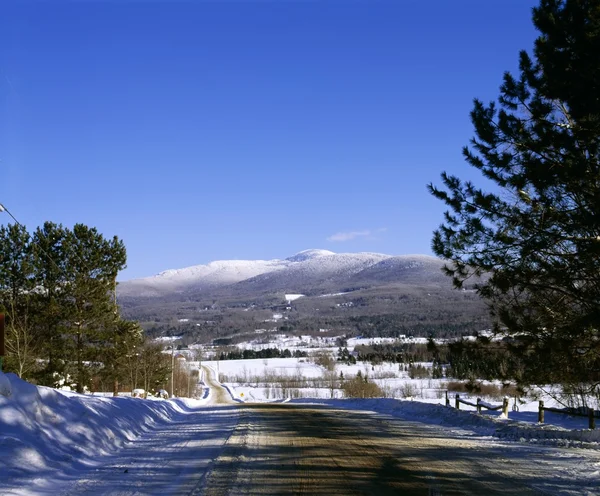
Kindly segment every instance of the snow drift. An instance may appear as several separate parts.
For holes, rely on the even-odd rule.
[[[107,397],[85,396],[44,387],[38,387],[21,380],[16,375],[0,373],[0,471],[4,484],[10,485],[11,479],[42,478],[51,471],[67,474],[88,464],[96,457],[117,451],[126,443],[135,439],[149,430],[178,419],[192,412],[195,405],[202,405],[200,401],[186,400],[148,401],[127,397]]]

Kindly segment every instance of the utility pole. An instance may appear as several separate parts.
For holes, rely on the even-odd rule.
[[[190,398],[191,383],[192,373],[191,369],[188,365],[188,392],[187,397]]]
[[[171,373],[171,398],[173,397],[174,389],[174,342],[173,340],[171,346],[172,350]]]
[[[115,365],[116,358],[118,351],[117,349],[118,345],[117,336],[118,338],[118,317],[117,294],[117,277],[115,273],[114,284],[114,307],[115,325],[113,341],[114,353],[112,368],[114,382],[113,385],[113,396],[118,396],[119,383],[117,375],[116,364]]]

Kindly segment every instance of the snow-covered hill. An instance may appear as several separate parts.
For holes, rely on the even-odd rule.
[[[252,291],[304,290],[321,286],[328,282],[332,284],[352,284],[352,279],[360,275],[361,280],[381,278],[386,281],[395,278],[395,273],[399,271],[407,274],[416,272],[439,272],[442,262],[437,258],[421,255],[393,256],[375,253],[336,253],[326,250],[312,249],[302,251],[286,259],[262,260],[222,260],[180,269],[168,270],[151,277],[122,282],[119,286],[119,295],[133,297],[164,296],[168,294],[196,291],[202,291],[235,284],[238,291],[245,290]],[[369,269],[374,269],[373,274],[368,273]]]
[[[292,256],[285,259],[290,262],[300,262],[324,256],[335,255],[335,253],[328,250],[318,249],[310,249],[306,250],[303,250]]]
[[[326,255],[321,252],[320,256],[310,258],[290,264],[283,271],[265,273],[237,284],[235,290],[239,293],[251,293],[263,291],[278,291],[293,290],[305,293],[318,293],[324,291],[334,291],[340,286],[353,285],[352,279],[357,274],[391,257],[387,255],[374,253],[343,253],[337,254],[333,253]]]
[[[206,289],[231,284],[251,278],[258,275],[283,269],[290,263],[282,260],[225,260],[211,262],[205,265],[198,265],[180,269],[167,270],[154,276],[126,281],[119,285],[119,296],[161,296],[168,293],[185,291],[193,289]]]

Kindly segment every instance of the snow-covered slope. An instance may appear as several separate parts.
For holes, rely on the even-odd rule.
[[[207,418],[198,410],[210,400],[175,399],[151,401],[128,397],[91,397],[45,387],[37,387],[20,379],[13,374],[0,374],[0,495],[35,495],[66,494],[51,487],[53,483],[63,483],[70,479],[76,481],[86,470],[90,470],[103,457],[120,451],[137,439],[177,423],[193,418],[201,425],[197,417]],[[215,445],[214,431],[207,440],[211,446]],[[121,487],[114,487],[115,493],[120,493]],[[198,457],[201,452],[198,448],[194,451]],[[69,493],[79,494],[78,490]],[[118,473],[128,472],[122,469]]]
[[[160,296],[170,292],[180,292],[192,289],[203,289],[230,284],[245,280],[264,273],[280,270],[286,267],[289,262],[275,259],[267,261],[261,260],[231,260],[215,261],[205,265],[200,265],[179,269],[166,270],[154,276],[124,282],[119,285],[119,296]]]
[[[355,275],[389,258],[389,255],[373,253],[347,253],[326,255],[322,255],[288,265],[284,271],[266,273],[236,284],[236,290],[243,292],[272,291],[284,291],[288,289],[309,293],[318,292],[325,286],[329,285],[336,287],[341,284],[353,284],[352,280]]]
[[[442,271],[443,261],[434,257],[423,255],[404,255],[400,256],[389,257],[377,263],[366,268],[355,276],[355,283],[371,283],[376,280],[380,283],[397,282],[401,282],[406,284],[431,283],[448,282],[448,278]]]
[[[419,256],[393,257],[389,255],[374,253],[336,253],[326,250],[312,249],[303,251],[283,260],[231,260],[217,261],[204,265],[164,271],[155,276],[123,282],[119,286],[119,295],[135,297],[146,296],[162,296],[172,293],[179,293],[189,291],[199,291],[236,284],[247,286],[249,290],[259,290],[304,289],[329,281],[344,282],[372,267],[379,267],[380,271],[386,272],[386,266],[382,264],[389,260],[393,260],[395,264],[407,268],[429,265],[439,267],[442,263],[433,257]]]
[[[290,262],[300,262],[324,256],[335,255],[335,253],[328,250],[318,249],[310,249],[306,250],[303,250],[292,256],[285,259]]]

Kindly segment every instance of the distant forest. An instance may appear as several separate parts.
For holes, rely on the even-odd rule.
[[[397,337],[401,335],[447,338],[469,335],[492,326],[486,305],[474,292],[454,290],[437,286],[423,287],[389,287],[357,291],[346,295],[324,299],[316,297],[296,299],[289,307],[281,305],[282,295],[264,295],[244,301],[192,301],[178,302],[149,299],[146,303],[122,301],[123,313],[129,318],[138,320],[149,336],[181,335],[186,343],[211,343],[215,340],[227,339],[234,343],[258,337],[256,331],[274,331],[297,335],[388,337]],[[279,319],[272,319],[275,314],[280,315]]]

